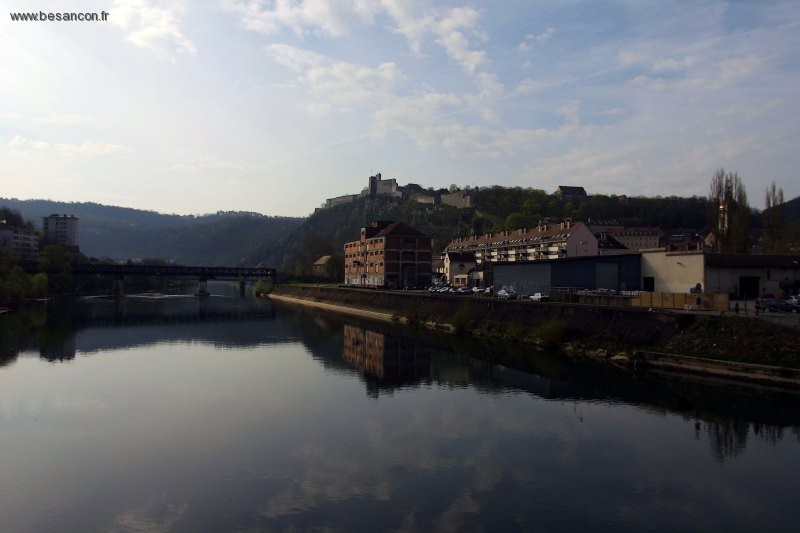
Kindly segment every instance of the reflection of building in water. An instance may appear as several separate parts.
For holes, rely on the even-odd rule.
[[[63,361],[75,359],[76,354],[76,347],[75,336],[73,332],[69,331],[65,335],[50,339],[40,341],[39,349],[40,357],[52,362],[55,361]]]
[[[378,393],[375,389],[386,388],[391,389],[407,384],[415,383],[430,376],[430,352],[410,339],[385,335],[379,332],[344,324],[343,359],[355,367],[367,381],[368,387],[374,393]]]

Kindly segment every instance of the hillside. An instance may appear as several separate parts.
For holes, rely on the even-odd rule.
[[[69,203],[44,200],[21,200],[0,198],[0,205],[16,210],[26,219],[34,222],[36,227],[41,228],[41,217],[56,213],[72,214],[79,218],[79,240],[82,253],[91,257],[119,259],[140,258],[161,258],[183,264],[237,266],[241,265],[272,264],[276,244],[301,224],[304,219],[288,217],[270,217],[255,213],[223,212],[199,216],[167,215],[149,211],[90,203]]]
[[[688,228],[703,231],[707,225],[708,203],[706,198],[659,197],[655,198],[593,195],[578,205],[558,201],[554,196],[537,189],[510,188],[495,186],[473,191],[473,207],[464,209],[403,201],[384,196],[361,198],[350,204],[318,210],[308,218],[271,217],[255,213],[222,212],[199,216],[164,215],[156,212],[86,203],[68,203],[39,200],[0,199],[0,205],[16,210],[40,227],[41,217],[54,213],[73,214],[80,218],[80,246],[85,255],[117,259],[158,257],[184,264],[235,266],[265,264],[290,272],[303,272],[322,255],[342,253],[343,244],[356,238],[360,228],[374,220],[394,220],[404,222],[431,236],[435,253],[441,251],[454,237],[533,226],[543,218],[572,217],[577,220],[614,220],[627,226],[657,226],[666,231]],[[800,197],[785,203],[786,223],[790,228],[800,226]],[[761,216],[752,216],[753,227],[760,227]]]

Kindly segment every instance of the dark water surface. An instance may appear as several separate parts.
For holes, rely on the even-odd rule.
[[[530,350],[480,346],[470,339],[435,337],[264,301],[215,296],[202,301],[191,297],[129,298],[121,302],[94,300],[66,307],[51,304],[0,315],[0,531],[795,531],[800,513],[800,412],[796,398],[774,398],[646,378]]]

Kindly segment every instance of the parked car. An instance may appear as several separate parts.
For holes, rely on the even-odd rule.
[[[791,304],[796,305],[800,305],[800,295],[794,295],[789,297],[786,301]]]
[[[503,299],[508,299],[513,300],[517,298],[517,293],[514,291],[510,289],[500,289],[496,294],[498,298]]]
[[[783,312],[796,313],[800,312],[800,306],[789,303],[783,300],[771,298],[766,298],[761,300],[761,308],[764,312],[768,312],[772,311],[777,312]]]
[[[472,292],[475,294],[483,293],[484,291],[484,289],[476,286],[472,288]]]
[[[529,297],[530,300],[535,301],[543,302],[549,300],[549,295],[544,294],[540,292],[535,293]]]
[[[470,295],[473,293],[472,288],[468,287],[461,287],[456,290],[457,294],[466,295]]]
[[[491,294],[495,291],[494,290],[493,286],[489,286],[485,288],[484,293],[487,294]]]

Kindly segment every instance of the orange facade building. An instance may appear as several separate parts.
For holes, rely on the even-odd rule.
[[[432,259],[431,238],[401,222],[375,221],[369,226],[361,228],[359,240],[346,243],[344,247],[345,263],[345,284],[352,286],[377,287],[394,289],[430,285],[432,277]]]

